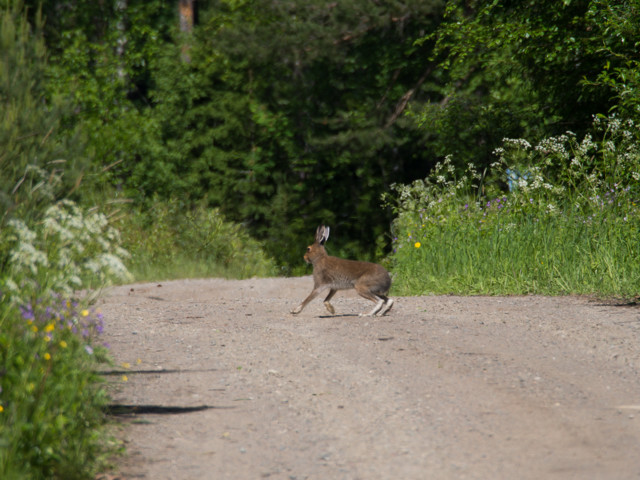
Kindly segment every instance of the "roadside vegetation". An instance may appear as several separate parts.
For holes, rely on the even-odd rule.
[[[590,134],[578,139],[574,133],[544,139],[534,146],[524,139],[505,139],[496,152],[496,161],[482,172],[470,162],[464,172],[457,172],[449,158],[438,164],[430,176],[412,183],[393,187],[395,194],[389,197],[397,216],[394,225],[394,251],[391,257],[395,276],[395,293],[405,295],[436,293],[477,294],[583,294],[629,298],[637,296],[640,279],[640,265],[636,260],[640,254],[640,150],[637,127],[632,120],[623,121],[614,116],[595,118],[595,126],[601,140],[595,142]]]
[[[225,219],[218,209],[199,206],[189,209],[179,198],[166,202],[152,202],[145,213],[130,207],[116,223],[122,235],[122,240],[131,256],[127,264],[134,278],[138,281],[166,280],[180,278],[210,277],[239,278],[276,276],[280,273],[274,260],[268,257],[260,242],[251,237],[241,225],[231,223]]]

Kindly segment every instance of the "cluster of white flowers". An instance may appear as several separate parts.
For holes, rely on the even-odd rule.
[[[87,287],[86,281],[90,279],[93,285],[104,285],[115,279],[126,280],[130,277],[122,259],[129,254],[119,246],[119,232],[110,226],[106,217],[98,212],[84,212],[73,202],[66,200],[53,205],[46,210],[43,220],[31,229],[21,220],[11,219],[7,225],[6,239],[12,247],[9,255],[8,276],[4,282],[3,289],[16,301],[22,300],[20,296],[25,285],[71,295],[74,290]]]
[[[520,138],[516,139],[508,138],[503,138],[503,144],[506,147],[518,148],[526,151],[531,149],[531,144],[527,140]]]
[[[566,148],[569,137],[568,135],[562,135],[557,137],[550,137],[542,140],[535,148],[537,152],[549,158],[552,156],[557,156],[562,159],[570,159],[570,153]]]
[[[8,223],[8,240],[14,243],[14,247],[11,251],[9,257],[10,264],[24,271],[28,271],[33,275],[37,275],[40,267],[47,267],[49,263],[46,254],[35,247],[36,235],[33,231],[32,232],[22,220],[12,219]]]

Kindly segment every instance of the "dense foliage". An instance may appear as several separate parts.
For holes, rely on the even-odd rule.
[[[496,150],[497,160],[482,174],[471,162],[463,174],[457,174],[449,158],[437,166],[431,176],[408,185],[396,185],[397,196],[393,206],[397,213],[393,256],[397,291],[404,294],[443,293],[508,294],[566,294],[573,293],[633,297],[637,295],[640,269],[635,259],[640,253],[637,237],[640,230],[640,149],[637,125],[631,120],[622,121],[616,117],[595,119],[596,131],[602,132],[603,140],[595,141],[589,134],[581,138],[571,132],[555,137],[546,138],[534,145],[523,139],[505,139],[503,146]]]
[[[448,1],[445,18],[435,34],[425,38],[436,41],[433,55],[450,76],[443,108],[429,106],[422,111],[422,122],[447,137],[440,140],[439,156],[455,155],[459,166],[470,160],[486,167],[491,161],[491,153],[505,137],[539,139],[569,130],[581,134],[591,129],[591,115],[618,109],[636,118],[638,97],[637,50],[640,34],[635,26],[640,12],[640,2],[615,2],[604,0],[585,0],[514,2],[458,1]]]
[[[104,357],[104,348],[98,340],[103,326],[100,313],[89,306],[87,297],[80,302],[72,297],[76,289],[101,286],[110,279],[126,279],[126,269],[121,260],[124,253],[118,246],[118,234],[100,211],[83,209],[69,199],[82,197],[81,179],[92,167],[84,152],[82,137],[60,125],[62,117],[71,111],[70,103],[59,96],[48,96],[45,75],[47,70],[46,51],[37,15],[33,27],[28,23],[19,6],[0,6],[0,13],[0,128],[0,297],[0,478],[91,478],[105,453],[104,416],[101,410],[108,398],[94,369]]]
[[[204,198],[212,205],[220,205],[224,213],[247,224],[256,237],[267,240],[266,248],[287,263],[299,263],[300,251],[318,222],[324,221],[341,230],[344,238],[366,239],[373,248],[376,236],[385,231],[379,215],[379,193],[408,171],[425,173],[426,153],[407,146],[422,143],[423,133],[407,122],[398,121],[398,102],[423,75],[425,50],[411,45],[420,28],[433,28],[435,5],[423,2],[409,3],[395,13],[387,7],[371,8],[370,2],[281,4],[267,1],[232,4],[221,2],[205,14],[190,53],[191,61],[175,71],[179,51],[173,51],[174,58],[163,58],[157,86],[153,96],[162,131],[162,164],[172,175],[154,179],[152,188],[175,189],[174,176],[181,179],[183,194]],[[132,178],[148,181],[156,158],[137,163]]]
[[[177,0],[136,0],[97,2],[54,0],[43,3],[44,38],[53,60],[47,72],[50,97],[74,98],[74,110],[63,117],[65,127],[88,138],[88,152],[100,174],[85,180],[94,181],[98,192],[110,187],[142,208],[154,202],[179,198],[184,205],[208,205],[232,220],[243,223],[277,260],[287,268],[300,264],[299,252],[319,222],[330,223],[343,241],[339,249],[348,256],[381,256],[387,246],[391,211],[380,209],[379,198],[393,184],[423,177],[444,157],[451,154],[457,169],[472,159],[481,169],[493,162],[492,152],[504,137],[538,139],[570,130],[582,135],[591,129],[591,115],[616,109],[625,116],[638,117],[637,1],[581,0],[528,2],[440,1],[371,2],[366,0],[326,1],[213,0],[197,2],[196,26],[188,32],[178,30]],[[38,1],[29,1],[29,13],[36,21]]]

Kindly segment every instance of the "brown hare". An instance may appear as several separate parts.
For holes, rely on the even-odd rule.
[[[329,236],[329,228],[321,224],[317,229],[314,243],[307,248],[304,259],[307,263],[313,265],[314,288],[298,307],[291,311],[292,315],[300,313],[308,303],[324,290],[330,290],[324,301],[325,307],[331,314],[335,314],[335,310],[330,301],[337,291],[354,288],[359,295],[376,303],[375,307],[370,311],[359,316],[381,316],[387,313],[393,305],[394,300],[386,296],[391,286],[391,278],[387,270],[377,264],[360,261],[355,261],[329,256],[323,247]]]

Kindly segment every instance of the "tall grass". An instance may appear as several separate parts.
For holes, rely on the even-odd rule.
[[[534,147],[524,140],[505,139],[503,147],[496,151],[497,160],[487,171],[479,172],[472,163],[460,175],[454,168],[450,158],[437,166],[431,176],[410,185],[396,185],[395,249],[393,255],[396,291],[402,294],[437,293],[498,294],[592,294],[604,296],[632,297],[639,293],[640,270],[639,255],[640,211],[639,207],[640,153],[636,129],[631,121],[599,117],[593,123],[601,140],[595,141],[589,135],[579,140],[571,133],[544,140]]]
[[[94,475],[106,448],[102,407],[107,403],[107,392],[95,372],[97,364],[106,360],[106,350],[100,339],[103,321],[100,312],[90,307],[90,298],[74,299],[74,292],[80,289],[100,286],[115,278],[122,280],[128,275],[120,257],[126,253],[118,247],[117,233],[100,212],[83,210],[70,201],[62,201],[47,207],[39,221],[29,222],[11,218],[0,232],[0,256],[3,266],[0,282],[0,478],[38,479],[43,478],[89,478]]]
[[[60,118],[73,107],[64,97],[49,98],[46,94],[46,53],[41,33],[42,21],[35,11],[35,27],[31,28],[21,2],[10,2],[0,7],[0,168],[0,479],[71,479],[92,478],[109,448],[105,437],[103,407],[106,401],[106,391],[94,372],[97,364],[105,359],[105,349],[100,340],[102,321],[99,312],[91,308],[89,299],[74,299],[75,290],[100,286],[113,277],[126,275],[116,234],[105,216],[96,210],[87,210],[62,199],[81,194],[81,179],[86,176],[86,149],[80,137],[60,134]]]
[[[270,276],[278,273],[274,261],[265,254],[262,244],[251,237],[242,226],[226,220],[218,209],[202,206],[188,207],[178,200],[166,202],[152,202],[150,207],[144,209],[137,207],[123,211],[117,224],[122,235],[123,246],[131,253],[127,265],[136,281],[152,281],[182,278],[209,277],[241,278]]]

